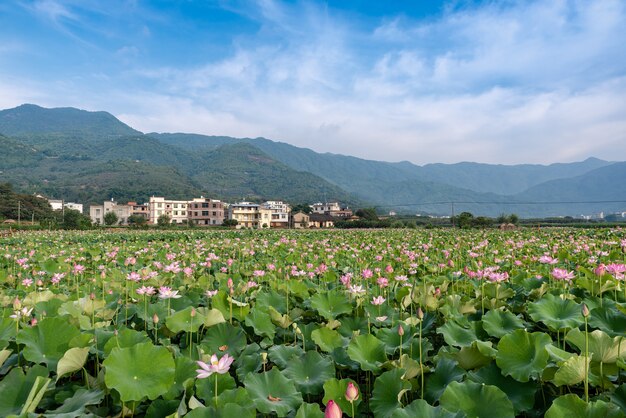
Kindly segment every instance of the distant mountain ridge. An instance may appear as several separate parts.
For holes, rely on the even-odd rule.
[[[414,165],[409,162],[382,162],[329,153],[322,153],[263,138],[237,138],[176,133],[142,133],[123,123],[107,112],[89,112],[72,108],[47,109],[34,105],[24,105],[0,111],[0,144],[7,150],[0,160],[0,181],[11,181],[20,191],[45,192],[60,197],[91,203],[110,198],[139,200],[153,194],[176,197],[182,194],[208,195],[229,200],[250,199],[282,199],[295,203],[323,200],[339,200],[350,205],[377,205],[381,211],[397,210],[446,214],[451,212],[451,202],[456,202],[454,210],[494,216],[503,213],[517,213],[523,216],[568,215],[607,210],[607,205],[581,204],[575,207],[558,201],[623,200],[626,196],[621,186],[626,183],[626,173],[621,164],[590,158],[582,162],[545,165],[499,165],[472,163]],[[528,201],[548,201],[556,203],[541,207]],[[614,203],[609,209],[620,210],[626,203]]]

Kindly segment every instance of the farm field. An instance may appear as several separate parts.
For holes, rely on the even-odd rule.
[[[125,416],[172,417],[444,417],[626,417],[626,233],[619,229],[528,229],[509,231],[486,230],[222,231],[37,232],[0,238],[0,416],[93,417]]]

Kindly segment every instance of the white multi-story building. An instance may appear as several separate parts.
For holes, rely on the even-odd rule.
[[[149,223],[156,224],[160,216],[167,215],[170,219],[170,223],[186,223],[188,216],[188,201],[168,200],[163,197],[154,197],[154,196],[149,199],[148,208],[149,206]]]
[[[322,214],[326,214],[330,212],[336,211],[340,211],[342,209],[341,208],[338,202],[328,202],[326,203],[316,203],[312,205],[311,206],[313,213]]]
[[[53,210],[61,210],[65,207],[66,209],[70,209],[78,211],[81,213],[83,213],[84,208],[83,204],[76,203],[72,202],[64,202],[63,200],[47,199],[50,205]]]
[[[289,205],[281,201],[266,201],[260,205],[261,227],[278,228],[289,228],[289,216],[291,209]]]

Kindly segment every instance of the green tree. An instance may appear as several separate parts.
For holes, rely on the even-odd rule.
[[[355,215],[363,219],[368,220],[374,220],[374,221],[379,219],[375,208],[369,207],[371,208],[364,208],[358,209],[355,213]]]
[[[462,228],[466,229],[471,227],[473,223],[474,217],[472,213],[468,212],[461,212],[456,218],[456,224],[461,228]]]
[[[514,214],[512,214],[509,216],[509,220],[511,224],[517,225],[519,221],[519,219],[518,215]]]
[[[119,219],[116,213],[114,212],[107,212],[104,216],[103,220],[104,220],[105,225],[109,226],[114,225],[118,223]]]
[[[87,229],[92,226],[91,219],[87,216],[83,214],[78,211],[71,209],[65,209],[64,214],[59,211],[58,215],[61,219],[59,223],[62,228],[67,229]]]
[[[225,219],[222,224],[223,226],[230,227],[234,227],[238,225],[238,221],[235,219]]]
[[[159,216],[157,220],[157,225],[162,227],[170,225],[171,221],[171,217],[166,214],[163,214]]]
[[[293,206],[291,212],[294,213],[302,212],[307,214],[311,213],[312,209],[311,208],[308,204],[304,203],[300,203]]]
[[[147,218],[141,215],[137,214],[132,214],[134,215],[129,216],[128,221],[129,225],[136,226],[144,226],[147,222]]]

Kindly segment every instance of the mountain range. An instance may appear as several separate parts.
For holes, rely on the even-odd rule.
[[[11,182],[18,191],[45,195],[89,204],[108,199],[144,201],[153,194],[180,199],[203,195],[228,201],[274,199],[297,203],[338,200],[349,206],[376,206],[381,213],[393,210],[400,212],[446,214],[468,211],[479,215],[496,216],[502,213],[515,213],[524,217],[576,215],[626,210],[626,162],[612,162],[591,158],[581,162],[544,165],[499,165],[465,162],[454,164],[430,164],[419,166],[406,161],[396,163],[367,160],[338,154],[322,153],[263,138],[237,138],[178,133],[141,133],[106,112],[90,112],[73,108],[45,108],[27,103],[15,108],[0,111],[0,182]]]

